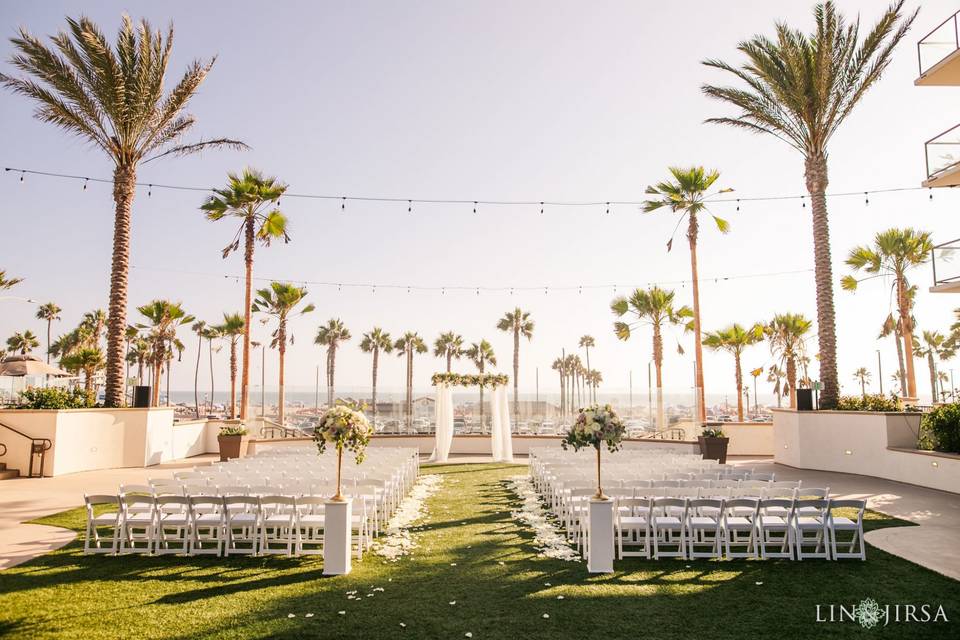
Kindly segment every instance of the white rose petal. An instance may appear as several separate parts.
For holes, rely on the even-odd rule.
[[[341,610],[337,612],[339,613],[337,614],[341,615],[345,615],[346,613],[346,611],[345,610]]]
[[[467,632],[463,635],[468,638],[472,638],[473,636],[472,632]]]
[[[547,619],[549,619],[549,614],[545,613],[542,616],[542,618]]]
[[[559,600],[563,600],[564,598],[564,596],[562,595],[558,595],[557,598]]]
[[[293,618],[297,616],[296,615],[292,613],[289,613],[287,617],[289,618]]]
[[[314,617],[314,614],[312,613],[309,613],[305,614],[306,619],[307,618],[311,618]]]

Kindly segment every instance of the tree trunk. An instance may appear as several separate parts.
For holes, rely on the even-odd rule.
[[[789,389],[790,407],[792,409],[797,409],[796,396],[796,365],[794,356],[790,355],[787,359],[786,373],[787,383]]]
[[[170,391],[170,386],[171,370],[172,360],[167,359],[166,364],[166,405],[167,407],[171,406]]]
[[[408,346],[406,356],[407,363],[406,372],[406,390],[405,407],[407,432],[410,433],[412,430],[412,347]]]
[[[332,346],[329,357],[330,361],[329,366],[328,389],[328,406],[330,407],[334,406],[335,398],[335,368],[336,348]]]
[[[899,329],[895,330],[893,335],[896,342],[899,370],[900,392],[901,397],[906,397],[906,387],[905,383],[906,377],[904,359],[902,338]]]
[[[860,379],[861,385],[862,396],[865,400],[866,395],[865,390],[865,380],[862,376]]]
[[[237,348],[236,340],[235,338],[231,340],[230,349],[230,371],[231,381],[230,404],[231,402],[230,415],[233,420],[237,417],[236,406],[236,393],[237,371]]]
[[[94,372],[89,369],[88,368],[85,372],[84,388],[87,395],[91,395],[93,391],[93,378]]]
[[[123,344],[126,327],[130,238],[132,204],[135,194],[136,166],[121,163],[115,168],[113,182],[113,194],[115,205],[114,234],[113,240],[107,340],[105,407],[123,407],[125,391],[123,378],[124,364]]]
[[[698,222],[695,214],[691,213],[689,219],[687,236],[690,248],[692,289],[693,295],[694,332],[695,348],[695,375],[696,393],[698,408],[698,418],[701,424],[706,422],[705,394],[704,389],[703,360],[701,330],[701,322],[699,296],[699,284],[697,260],[697,248]]]
[[[932,403],[937,403],[937,383],[936,385],[937,376],[936,367],[932,350],[927,353],[931,385]]]
[[[589,353],[589,346],[587,345],[585,346],[586,356],[586,363],[588,374],[592,371],[590,366]],[[589,397],[591,404],[596,402],[595,394],[591,386],[588,386],[588,389],[590,389]]]
[[[820,360],[819,367],[822,386],[819,396],[819,404],[822,409],[836,409],[839,392],[836,355],[836,329],[828,216],[825,192],[828,182],[827,160],[824,154],[807,158],[805,164],[805,177],[807,190],[811,198],[813,221],[818,337]]]
[[[738,399],[737,403],[738,421],[743,423],[743,385],[741,363],[739,354],[735,354],[735,371]]]
[[[514,375],[513,383],[514,389],[514,421],[515,423],[519,422],[519,410],[518,387],[519,355],[519,340],[520,336],[519,331],[519,327],[515,326],[514,331],[513,373]]]
[[[154,364],[154,376],[153,399],[152,406],[157,407],[159,406],[159,389],[162,378],[162,365],[163,361],[158,358]]]
[[[209,366],[210,372],[210,395],[208,415],[213,414],[214,396],[214,371],[213,360],[212,339],[208,339]]]
[[[482,434],[484,431],[483,411],[484,407],[484,387],[482,382],[479,387],[479,408],[480,428]],[[483,362],[481,361],[479,368],[480,375],[483,376],[484,370]]]
[[[660,326],[657,324],[653,324],[653,354],[656,373],[657,403],[657,424],[653,426],[655,431],[663,430],[666,426],[663,397],[662,380],[663,344]]]
[[[560,379],[560,414],[561,420],[565,413],[565,381],[562,372],[558,372]]]
[[[242,354],[240,419],[244,421],[247,417],[249,399],[250,353],[250,327],[252,319],[251,309],[252,301],[252,273],[255,243],[255,234],[254,221],[251,217],[245,221],[245,292],[243,345]]]
[[[374,429],[376,428],[377,410],[377,385],[378,363],[379,348],[374,346],[373,353],[372,380],[372,416]]]
[[[195,370],[195,409],[196,419],[200,420],[199,395],[198,387],[199,379],[199,370],[202,351],[202,344],[203,336],[198,334],[198,352]]]
[[[279,404],[278,411],[278,419],[281,427],[285,426],[285,377],[284,367],[285,355],[286,331],[285,320],[281,319],[278,330],[279,372],[279,383],[278,400]]]
[[[48,318],[47,323],[47,340],[46,361],[48,365],[50,362],[50,356],[51,334],[51,328],[52,320]],[[127,358],[124,358],[125,363]]]
[[[910,305],[906,290],[905,281],[902,276],[898,276],[897,280],[898,304],[900,315],[900,320],[904,341],[906,372],[906,379],[907,397],[916,399],[918,397],[914,361],[912,323],[910,316]]]
[[[452,360],[452,352],[448,347],[446,355],[446,372],[449,373],[451,372]]]

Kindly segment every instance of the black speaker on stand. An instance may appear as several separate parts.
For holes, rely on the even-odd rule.
[[[803,388],[796,389],[797,411],[814,411],[813,393],[813,389]]]
[[[133,407],[138,408],[146,408],[150,407],[151,387],[147,385],[139,385],[134,387]]]

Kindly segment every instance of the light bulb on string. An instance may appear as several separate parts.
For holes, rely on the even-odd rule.
[[[578,294],[581,294],[582,296],[582,285],[578,286]]]
[[[932,188],[928,188],[929,194],[929,200],[932,201],[933,199],[933,193]]]
[[[540,214],[543,215],[544,211],[544,203],[542,200],[540,203]]]
[[[85,178],[84,181],[82,189],[84,191],[86,191],[88,186],[89,178]]]
[[[479,288],[477,288],[476,291],[476,295],[479,296],[480,292]]]
[[[868,206],[870,202],[869,199],[869,193],[865,191],[864,193],[865,197],[865,207],[867,204]]]
[[[606,202],[606,214],[609,214],[610,212],[610,203],[608,202]]]
[[[342,197],[341,200],[341,210],[345,212],[346,197]]]
[[[736,211],[739,212],[740,210],[740,199],[737,199],[737,204]]]
[[[21,171],[20,182],[23,183],[24,181],[25,175],[25,171]]]
[[[340,284],[336,285],[338,286],[338,292],[341,292],[342,290],[342,285]]]
[[[152,197],[152,183],[150,184],[148,184],[148,198]]]
[[[411,213],[412,211],[412,200],[408,200],[408,213]]]
[[[801,196],[802,206],[804,208],[806,208],[806,203],[805,196]]]
[[[477,212],[477,201],[473,201],[473,213],[476,214]]]

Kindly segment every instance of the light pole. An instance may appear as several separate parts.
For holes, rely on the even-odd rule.
[[[878,369],[878,373],[879,387],[880,395],[883,395],[883,387],[882,368],[882,364],[880,354],[880,349],[876,350],[877,355]]]

